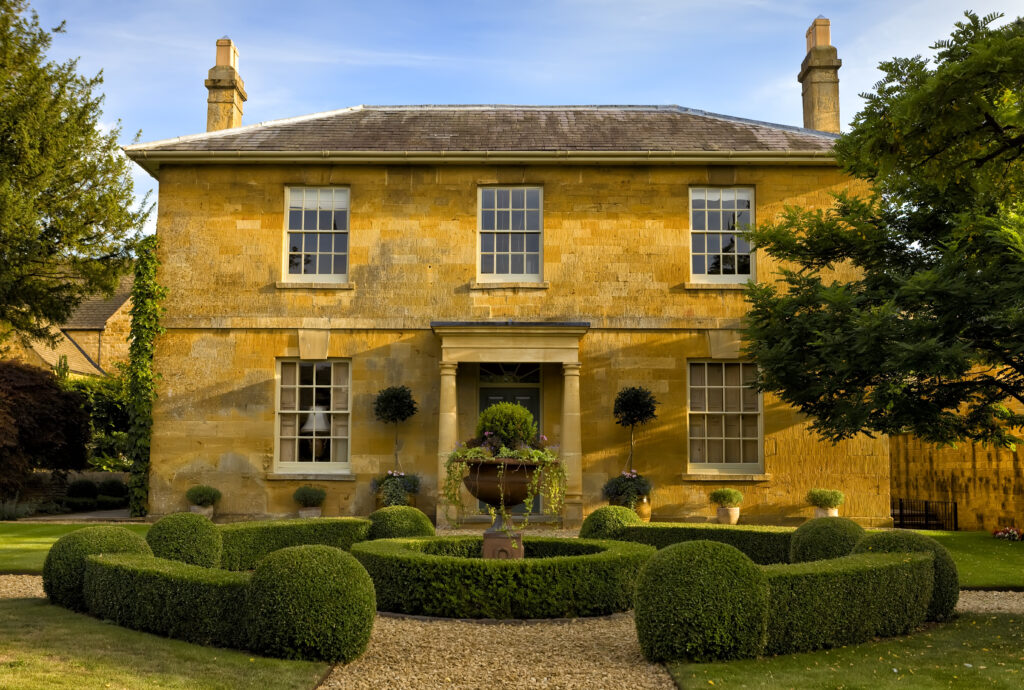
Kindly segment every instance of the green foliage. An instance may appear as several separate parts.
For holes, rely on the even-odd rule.
[[[406,386],[392,386],[379,391],[374,401],[374,410],[375,418],[379,421],[395,425],[394,458],[396,470],[400,470],[398,425],[417,413],[417,404],[410,389]]]
[[[100,293],[110,294],[129,267],[132,252],[150,210],[146,198],[136,211],[130,164],[119,147],[120,127],[101,127],[102,75],[87,77],[77,74],[77,60],[56,63],[45,58],[54,33],[64,33],[63,23],[51,32],[40,28],[37,17],[24,0],[10,0],[0,5],[0,128],[0,291],[0,322],[9,325],[21,340],[53,340],[52,324],[65,323],[84,298]]]
[[[826,517],[809,520],[795,530],[791,539],[789,557],[790,563],[797,563],[837,558],[850,554],[859,540],[865,535],[865,531],[861,526],[849,519],[840,517]]]
[[[197,485],[189,488],[186,492],[186,498],[190,504],[202,507],[208,507],[213,505],[221,499],[222,495],[218,489],[207,485]]]
[[[932,538],[918,533],[902,530],[897,530],[865,535],[855,546],[853,553],[905,553],[918,552],[933,554],[934,584],[931,598],[928,604],[927,621],[943,621],[952,617],[959,598],[960,584],[957,566],[948,550]]]
[[[709,497],[710,502],[721,507],[737,507],[743,502],[743,494],[738,490],[730,488],[721,488],[712,491]]]
[[[403,506],[409,504],[408,495],[419,493],[420,477],[416,474],[407,474],[399,470],[389,470],[385,475],[375,478],[370,482],[373,493],[379,493],[384,506]]]
[[[634,510],[621,506],[604,506],[596,510],[586,517],[580,529],[579,537],[589,539],[617,539],[624,527],[644,524]]]
[[[80,497],[65,497],[62,501],[63,506],[68,510],[72,512],[89,512],[98,509],[98,498]]]
[[[121,480],[117,478],[110,478],[102,481],[98,484],[98,495],[112,497],[116,498],[127,497],[128,493],[128,489],[125,483]]]
[[[696,541],[670,546],[657,552],[642,569],[636,584],[634,618],[639,641],[644,657],[651,661],[687,660],[700,661],[753,657],[758,655],[763,645],[769,594],[767,581],[762,569],[736,548],[713,541]]]
[[[476,437],[489,437],[489,442],[498,447],[503,447],[515,450],[522,448],[529,447],[538,435],[537,426],[531,413],[523,406],[516,403],[506,402],[500,402],[492,405],[480,413],[476,428]]]
[[[122,527],[106,525],[81,528],[62,537],[51,547],[43,566],[43,585],[45,593],[52,603],[76,611],[85,610],[83,587],[86,557],[95,554],[130,553],[152,555],[151,550],[143,537]]]
[[[287,548],[272,553],[258,564],[252,577],[247,604],[248,624],[253,649],[265,655],[297,659],[313,659],[346,663],[360,656],[367,648],[376,612],[374,585],[367,572],[353,556],[339,549],[326,546],[308,545]]]
[[[759,364],[759,389],[770,391],[812,418],[815,431],[834,442],[860,433],[887,434],[912,433],[926,441],[943,444],[972,440],[1010,447],[1017,443],[1024,416],[1006,403],[1024,401],[1024,215],[1024,96],[1024,19],[993,29],[998,13],[981,19],[969,12],[947,41],[938,42],[935,59],[899,58],[880,64],[883,74],[849,132],[835,144],[838,162],[875,192],[872,196],[837,195],[833,207],[822,212],[788,208],[778,222],[763,224],[750,237],[760,250],[789,266],[779,277],[748,288],[747,354]]]
[[[367,537],[369,540],[402,537],[434,536],[435,532],[434,526],[426,515],[415,507],[405,506],[390,506],[372,512],[369,516],[371,524]]]
[[[572,539],[524,538],[525,559],[507,560],[481,558],[482,537],[445,537],[367,541],[353,546],[352,553],[366,568],[374,582],[379,610],[410,614],[457,618],[488,618],[497,619],[569,617],[603,615],[632,608],[633,583],[640,568],[653,551],[650,547],[619,542]]]
[[[223,548],[221,558],[221,567],[230,570],[252,570],[266,555],[283,548],[300,545],[317,544],[335,547],[347,550],[355,543],[366,539],[371,523],[367,518],[316,518],[308,519],[242,522],[218,526],[222,537]]]
[[[617,475],[610,478],[604,485],[602,489],[603,496],[613,504],[626,507],[633,510],[643,497],[649,494],[652,490],[651,481],[634,471],[624,471]]]
[[[80,498],[95,499],[99,494],[98,485],[94,482],[87,479],[80,479],[70,483],[66,489],[66,496],[70,498]]]
[[[794,530],[790,528],[769,526],[735,525],[722,525],[710,523],[652,523],[624,527],[616,539],[646,544],[662,549],[673,544],[698,540],[708,540],[728,544],[738,549],[758,564],[788,563],[789,559],[790,543]]]
[[[220,566],[222,550],[222,536],[216,526],[205,516],[191,513],[176,513],[164,517],[157,521],[147,533],[146,540],[156,557],[185,563],[206,568],[216,568]]]
[[[126,471],[131,468],[127,455],[127,443],[130,418],[123,366],[119,365],[120,369],[117,373],[102,377],[89,377],[65,380],[62,384],[65,388],[79,392],[86,399],[85,407],[90,419],[91,440],[88,446],[89,454],[89,463],[93,468],[105,471]]]
[[[327,492],[321,488],[309,486],[301,486],[293,494],[293,498],[300,506],[308,508],[313,507],[321,507],[326,499]]]
[[[810,489],[806,495],[806,499],[809,504],[815,507],[826,509],[838,508],[845,501],[845,496],[842,491],[837,490],[819,489]]]
[[[767,637],[764,654],[775,655],[840,646],[910,632],[924,620],[932,590],[932,556],[903,553],[890,555],[869,554],[848,556],[831,560],[763,567],[770,591],[767,619]]]
[[[106,554],[89,556],[86,560],[84,582],[84,599],[90,614],[129,628],[206,645],[240,648],[249,647],[245,626],[245,615],[250,574],[203,567],[141,554]]]
[[[159,324],[163,309],[159,302],[166,297],[166,289],[157,283],[159,241],[155,235],[146,238],[140,242],[134,268],[134,281],[131,294],[132,299],[129,358],[129,363],[125,371],[126,396],[130,418],[126,448],[131,464],[129,484],[131,515],[142,516],[148,512],[148,483],[153,401],[155,397],[155,383],[157,376],[152,369],[155,339],[164,330]]]
[[[635,428],[656,419],[656,407],[658,402],[650,391],[643,387],[625,387],[619,391],[614,402],[613,413],[617,424],[630,429],[630,447],[626,469],[627,473],[633,471],[634,438]]]

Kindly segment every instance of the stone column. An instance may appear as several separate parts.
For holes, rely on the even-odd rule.
[[[582,524],[583,512],[582,483],[582,446],[579,379],[581,363],[563,363],[564,376],[563,381],[562,419],[562,436],[559,453],[565,469],[567,480],[565,502],[563,513],[563,527],[568,528],[577,528]]]
[[[457,367],[457,362],[440,362],[440,389],[439,412],[438,445],[436,523],[439,528],[449,526],[445,514],[446,510],[442,495],[442,489],[446,474],[445,466],[448,454],[454,449],[457,442],[458,428],[457,405],[457,387],[456,383]]]

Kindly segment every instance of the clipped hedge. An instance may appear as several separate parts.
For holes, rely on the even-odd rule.
[[[371,524],[367,538],[371,540],[391,538],[416,537],[426,537],[435,535],[435,528],[426,514],[414,507],[402,505],[395,505],[376,510],[369,515]]]
[[[220,566],[222,550],[222,536],[216,526],[206,517],[198,514],[182,512],[165,516],[157,521],[147,533],[146,539],[156,557],[208,568],[216,568]]]
[[[933,587],[931,554],[900,553],[896,554],[862,554],[827,560],[763,567],[770,593],[767,620],[767,637],[763,654],[772,655],[828,648],[906,633],[924,621]]]
[[[69,533],[57,540],[48,553],[43,566],[43,588],[51,602],[74,611],[86,610],[83,588],[87,555],[130,553],[152,556],[151,549],[143,537],[123,527],[105,525],[83,528]]]
[[[594,511],[584,520],[579,533],[579,537],[593,539],[617,539],[625,527],[644,524],[635,511],[623,506],[604,506]]]
[[[259,561],[272,552],[291,546],[318,544],[349,550],[354,543],[365,540],[371,524],[369,520],[361,518],[313,518],[306,519],[242,522],[218,526],[223,542],[221,567],[230,570],[253,570]]]
[[[136,554],[105,554],[89,556],[85,561],[84,596],[89,613],[126,627],[201,644],[246,649],[249,645],[244,622],[250,574],[196,566],[177,561]]]
[[[756,657],[763,647],[769,591],[766,578],[760,567],[738,549],[727,544],[705,540],[699,540],[671,545],[657,552],[641,570],[636,586],[634,618],[639,642],[644,656],[651,661],[685,660],[700,661]]]
[[[788,562],[796,563],[837,558],[849,555],[857,543],[866,533],[862,527],[848,518],[836,517],[826,517],[809,520],[799,527],[792,534]]]
[[[604,615],[632,608],[632,593],[635,580],[641,567],[654,552],[651,547],[614,541],[528,537],[524,539],[525,558],[521,560],[485,560],[480,557],[482,537],[462,537],[393,539],[363,542],[353,546],[352,553],[367,569],[376,589],[378,610],[400,613],[459,618],[521,619]]]
[[[925,535],[903,530],[895,530],[867,535],[859,541],[854,548],[853,553],[891,553],[924,552],[933,554],[934,578],[934,586],[928,608],[927,619],[931,621],[942,621],[951,617],[958,601],[960,589],[957,567],[948,550],[937,541]]]
[[[616,539],[646,544],[662,549],[673,544],[699,540],[706,540],[728,544],[740,550],[756,563],[764,565],[789,562],[790,542],[794,529],[783,527],[743,525],[739,526],[704,523],[651,523],[643,525],[624,527]]]
[[[314,659],[335,662],[348,662],[361,655],[367,647],[376,613],[374,586],[367,572],[352,555],[334,547],[306,545],[286,548],[270,554],[259,563],[251,580],[247,605],[247,624],[253,649],[269,656],[296,659]]]

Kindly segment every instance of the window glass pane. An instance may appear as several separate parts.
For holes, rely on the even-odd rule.
[[[313,383],[314,369],[313,364],[307,363],[299,363],[299,381],[300,385],[312,385]]]
[[[333,382],[336,386],[340,385],[347,386],[349,378],[349,364],[346,362],[333,362]]]
[[[750,243],[746,238],[742,236],[738,236],[736,239],[737,243],[737,253],[749,253],[750,249]]]
[[[495,189],[483,189],[481,193],[481,206],[485,209],[493,209],[495,206]]]
[[[294,209],[289,211],[288,229],[301,229],[302,225],[302,214],[301,210],[296,210]]]
[[[721,266],[720,257],[716,256],[710,257],[707,268],[707,275],[717,275],[721,274]]]
[[[344,439],[334,439],[332,443],[332,461],[337,462],[348,462],[348,441]]]
[[[495,228],[494,211],[483,211],[481,215],[481,230],[492,230]]]
[[[695,253],[704,253],[706,244],[705,241],[705,236],[702,234],[693,234],[692,237],[692,244],[691,251]]]
[[[740,415],[724,415],[724,436],[727,438],[738,438],[741,436],[740,431]]]
[[[332,389],[332,397],[331,401],[333,410],[346,411],[348,410],[348,390],[347,386],[337,386]]]
[[[709,463],[723,463],[723,441],[719,440],[709,440],[707,443],[707,454]]]
[[[744,411],[755,411],[758,409],[757,398],[757,392],[751,388],[742,388],[742,406]]]
[[[519,210],[511,212],[511,229],[516,230],[523,230],[525,221],[524,216],[526,212]]]
[[[727,252],[731,253],[735,251],[735,243],[736,239],[734,234],[725,234],[721,236],[722,253],[723,252]]]
[[[736,214],[736,226],[742,229],[746,229],[750,224],[750,211],[741,211]]]
[[[299,388],[299,409],[304,410],[311,410],[313,406],[313,388]]]
[[[720,220],[721,222],[721,214],[717,212],[709,212],[707,222],[707,229],[712,231],[716,231],[721,229]]]
[[[348,415],[344,414],[336,414],[332,416],[332,422],[331,435],[334,437],[339,437],[343,438],[348,437]]]
[[[716,234],[710,234],[705,236],[707,247],[707,251],[710,253],[718,253],[720,250],[720,235]]]
[[[692,273],[696,275],[701,275],[705,274],[706,267],[705,266],[705,255],[694,255],[692,258]]]
[[[486,252],[494,252],[494,238],[493,234],[489,233],[483,233],[481,236],[481,251]]]
[[[690,386],[705,386],[705,364],[701,363],[690,364]]]
[[[746,438],[757,438],[758,434],[758,416],[755,414],[745,414],[741,416],[742,418],[742,436]]]
[[[304,233],[303,236],[304,244],[304,248],[306,252],[312,252],[316,251],[318,234],[314,233]]]
[[[722,208],[729,209],[735,208],[735,190],[731,189],[721,189]]]
[[[317,439],[313,441],[313,462],[331,462],[331,457],[330,450],[331,442],[329,439]]]
[[[708,386],[723,386],[723,365],[719,363],[709,363],[707,366]]]
[[[331,252],[333,247],[333,235],[330,233],[321,233],[319,236],[318,248],[320,252]]]
[[[523,189],[513,189],[511,192],[511,202],[510,204],[513,209],[522,209],[525,205],[525,193]]]
[[[282,410],[293,410],[297,409],[297,396],[295,388],[282,388],[280,392],[280,406]]]
[[[710,411],[722,411],[724,402],[723,397],[723,389],[719,388],[711,388],[707,390],[708,398],[707,404]]]
[[[509,234],[505,233],[500,233],[496,235],[496,245],[497,251],[501,252],[505,252],[509,251]]]
[[[481,255],[481,274],[492,274],[494,271],[494,258],[492,254]]]
[[[496,197],[497,201],[496,204],[497,208],[508,208],[510,200],[510,190],[506,189],[500,189],[496,191]]]
[[[301,274],[302,255],[300,254],[289,254],[289,274]]]
[[[525,245],[526,251],[531,252],[535,252],[539,251],[540,237],[538,234],[527,234],[525,237]]]
[[[334,189],[334,203],[333,207],[337,211],[340,209],[347,209],[349,204],[349,189]]]
[[[706,409],[705,396],[705,390],[700,388],[691,390],[690,406],[693,411],[703,411]]]
[[[526,259],[525,272],[528,274],[539,274],[539,254],[534,253],[526,254]]]
[[[700,189],[691,189],[691,203],[693,209],[701,209],[705,208],[706,190],[702,188]]]
[[[505,274],[509,273],[509,259],[508,255],[498,255],[496,258],[496,274]]]
[[[294,362],[281,363],[281,369],[282,385],[289,385],[287,386],[295,385],[296,381],[296,366]]]
[[[524,235],[520,233],[515,233],[510,236],[510,245],[511,251],[516,252],[520,252],[524,251]]]
[[[540,189],[532,188],[526,190],[526,207],[529,209],[540,209]]]
[[[737,363],[728,363],[724,365],[724,382],[726,386],[740,386],[741,382],[741,364]]]
[[[519,254],[513,254],[511,257],[511,264],[510,273],[517,274],[522,274],[524,267],[524,259],[523,255]]]
[[[716,209],[720,207],[721,203],[721,191],[718,189],[706,189],[707,199],[707,207],[710,209]]]
[[[689,419],[689,435],[691,439],[698,438],[703,438],[705,435],[705,429],[704,425],[705,419],[704,415],[692,414]]]
[[[744,440],[742,443],[742,447],[743,463],[758,463],[760,460],[758,451],[759,445],[758,441],[754,440]]]
[[[737,274],[750,275],[751,270],[750,263],[750,257],[746,255],[741,255],[737,257]]]
[[[331,364],[326,362],[325,362],[315,364],[315,381],[316,385],[321,386],[331,385]]]
[[[304,254],[304,260],[303,273],[311,275],[316,273],[316,255]]]
[[[510,226],[510,211],[496,211],[496,228],[500,230],[508,230]]]
[[[540,211],[527,211],[526,216],[526,229],[531,230],[540,230]]]
[[[332,255],[319,255],[319,264],[317,273],[324,275],[328,275],[333,273],[333,259]]]
[[[319,212],[319,229],[332,229],[332,212],[328,210],[329,211],[323,211],[323,210]]]
[[[302,247],[302,238],[300,233],[289,233],[289,252],[296,252],[301,251]]]
[[[341,210],[339,211],[335,211],[334,216],[333,229],[338,230],[348,230],[348,215],[347,211]]]
[[[690,439],[690,454],[689,461],[693,463],[706,463],[706,442],[702,439]]]
[[[751,207],[752,191],[753,190],[742,188],[736,190],[737,196],[737,208],[743,209]]]
[[[703,211],[693,213],[692,225],[692,229],[698,231],[702,231],[706,229],[705,214]]]
[[[730,412],[740,412],[740,388],[725,388],[725,411]]]
[[[348,248],[348,233],[339,233],[335,235],[334,244],[335,252],[347,252]]]
[[[317,410],[330,410],[332,406],[331,401],[331,389],[328,387],[319,387],[319,386],[314,389],[314,405]]]
[[[728,254],[722,256],[721,260],[722,262],[722,275],[730,274],[728,275],[735,274],[735,256]]]
[[[336,254],[333,258],[333,273],[337,275],[343,275],[347,274],[347,255],[340,255]]]
[[[725,456],[724,461],[728,463],[738,463],[742,461],[741,454],[741,442],[737,439],[727,439],[725,442]]]
[[[304,219],[303,221],[305,230],[317,229],[317,212],[314,210],[307,210],[303,212]]]

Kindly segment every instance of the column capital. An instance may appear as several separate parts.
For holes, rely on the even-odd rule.
[[[443,361],[439,363],[441,375],[455,375],[457,372],[458,362],[445,362]]]
[[[581,366],[581,362],[566,362],[562,365],[563,367],[564,375],[569,376],[579,376]]]

